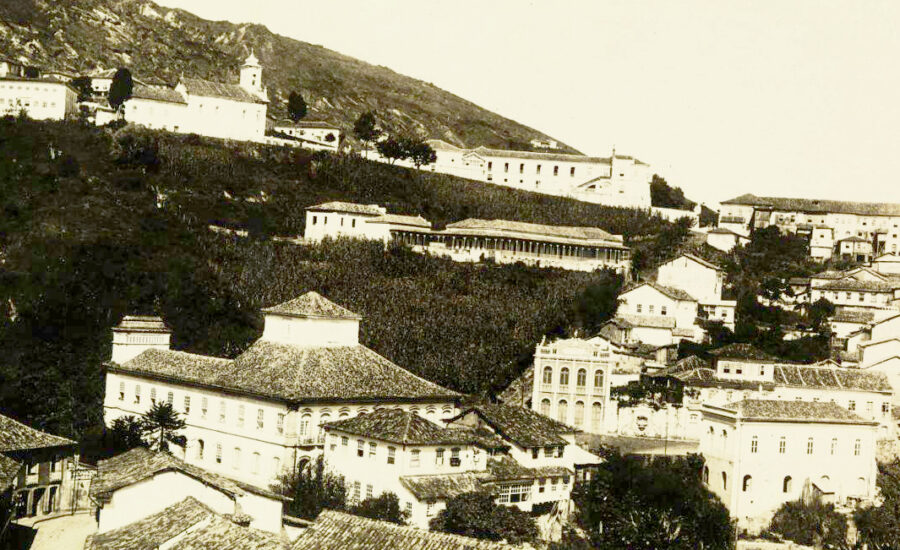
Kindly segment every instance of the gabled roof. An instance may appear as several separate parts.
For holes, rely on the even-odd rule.
[[[796,198],[772,197],[759,197],[752,194],[745,194],[738,197],[720,202],[724,205],[728,204],[752,206],[784,211],[793,211],[815,213],[836,213],[866,215],[876,216],[880,215],[889,216],[900,216],[900,204],[882,203],[872,203]]]
[[[688,253],[684,253],[679,257],[684,257],[693,261],[707,268],[712,269],[716,271],[724,271],[721,267],[707,260],[693,254]],[[678,259],[677,257],[676,259],[665,263],[670,263]],[[730,232],[730,230],[725,230]]]
[[[592,245],[602,244],[606,246],[612,245],[621,248],[626,248],[622,243],[622,236],[611,234],[596,227],[554,226],[505,220],[490,220],[471,218],[446,225],[444,233],[449,234],[491,236],[528,239],[565,244]]]
[[[399,478],[401,484],[408,490],[421,502],[433,502],[451,499],[463,493],[485,491],[483,481],[486,476],[485,472],[463,472],[459,473],[412,476],[403,476]]]
[[[182,78],[180,84],[184,84],[187,94],[194,96],[219,98],[248,103],[264,104],[268,102],[251,93],[239,85],[222,83],[202,79],[192,78]]]
[[[484,481],[493,483],[497,482],[521,480],[536,479],[543,477],[548,477],[568,475],[572,475],[573,472],[567,468],[559,466],[546,466],[533,468],[524,466],[510,456],[506,455],[489,458],[487,462],[487,471],[488,475]]]
[[[107,502],[115,491],[153,477],[164,472],[179,472],[218,490],[231,498],[251,493],[279,500],[287,499],[268,490],[232,480],[187,463],[165,452],[156,452],[140,447],[99,462],[96,476],[91,482],[90,497],[101,502]]]
[[[313,129],[336,130],[340,130],[340,128],[327,122],[321,121],[312,121],[302,120],[298,121],[282,120],[275,124],[276,128],[284,127],[295,128],[308,128]]]
[[[385,208],[375,204],[364,204],[336,201],[332,201],[307,207],[306,210],[311,211],[336,212],[354,214],[376,216],[382,216],[386,214]]]
[[[294,317],[328,319],[343,319],[360,320],[360,316],[313,291],[309,291],[301,296],[274,306],[262,309],[263,313],[268,313]]]
[[[374,412],[328,423],[326,428],[398,444],[403,445],[430,445],[434,444],[461,445],[472,443],[474,438],[469,431],[458,429],[450,429],[436,424],[415,413],[397,409],[379,409]]]
[[[238,525],[227,516],[219,515],[193,497],[188,498],[159,512],[127,525],[98,534],[91,535],[85,543],[84,550],[157,550],[168,547],[174,550],[288,550],[289,544],[281,538],[270,533]]]
[[[176,90],[165,86],[151,86],[139,84],[134,84],[131,99],[140,99],[156,101],[187,105],[186,99]]]
[[[849,237],[843,238],[838,240],[837,242],[854,242],[869,243],[869,241],[860,237],[856,236],[851,236]]]
[[[368,224],[385,224],[409,226],[420,228],[431,229],[432,224],[420,216],[401,215],[391,214],[387,214],[365,220]]]
[[[23,466],[23,464],[13,459],[2,454],[0,454],[0,493],[4,492],[9,488],[15,484],[19,473]]]
[[[656,315],[617,314],[617,317],[630,324],[632,328],[651,328],[674,329],[676,325],[675,317]]]
[[[502,543],[416,528],[362,517],[329,510],[323,510],[312,525],[303,531],[292,545],[291,550],[494,550],[508,550],[512,547]]]
[[[602,157],[591,157],[577,154],[549,153],[495,149],[492,149],[481,146],[472,151],[484,156],[515,158],[527,160],[557,161],[579,163],[604,164],[609,165],[611,162],[610,158]],[[632,160],[618,155],[615,157],[625,160]]]
[[[66,446],[74,446],[76,442],[66,438],[53,435],[35,429],[4,415],[0,414],[0,452],[24,451],[44,448]]]
[[[768,362],[776,362],[777,358],[757,348],[751,344],[741,343],[733,343],[710,351],[709,353],[714,356],[725,359],[737,359],[752,360]]]
[[[446,422],[452,422],[470,413],[476,414],[497,432],[502,437],[517,444],[521,447],[538,447],[564,445],[569,443],[560,435],[574,433],[575,429],[524,407],[490,404],[484,404],[471,407]]]
[[[879,292],[891,292],[900,285],[896,283],[877,281],[862,281],[848,277],[828,282],[816,287],[817,290],[835,290],[856,291]]]
[[[111,329],[115,332],[133,332],[156,333],[171,333],[171,329],[168,328],[160,316],[140,316],[126,315],[119,324]]]
[[[745,400],[737,402],[726,404],[722,408],[734,411],[744,420],[769,421],[790,421],[853,424],[878,424],[875,422],[866,420],[833,402],[827,402],[776,400]]]
[[[875,312],[871,310],[852,310],[844,308],[840,308],[831,316],[830,321],[835,322],[853,323],[864,324],[872,322],[874,320]]]
[[[692,355],[679,360],[670,367],[661,372],[664,374],[671,375],[703,368],[709,368],[709,363],[696,355]]]
[[[391,401],[418,401],[428,399],[451,400],[457,398],[459,394],[418,377],[362,345],[321,348],[304,348],[259,340],[234,360],[209,357],[168,350],[149,349],[120,366],[108,365],[111,371],[142,375],[194,385],[294,403],[358,401],[374,402]]]
[[[695,298],[685,291],[680,289],[659,284],[654,281],[645,281],[632,285],[621,293],[622,296],[644,286],[648,286],[656,290],[666,296],[674,300],[683,301],[692,301],[696,302]]]

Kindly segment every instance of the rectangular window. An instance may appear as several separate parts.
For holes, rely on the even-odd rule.
[[[157,392],[155,387],[152,387],[150,393],[150,399],[151,405],[155,405],[156,403],[156,398]]]
[[[539,454],[540,448],[534,447],[536,448],[532,448],[532,457],[533,459],[537,459],[539,458]]]
[[[366,497],[367,499],[371,499],[373,497],[374,489],[372,485],[373,484],[367,484],[366,489]]]
[[[519,173],[522,174],[524,173],[524,163],[520,163],[520,168]]]
[[[654,305],[652,304],[648,306],[648,312],[651,316],[654,312]]]
[[[757,436],[753,436],[751,442],[751,448],[750,452],[755,454],[758,450],[758,438]]]
[[[890,406],[888,402],[883,402],[881,407],[882,413],[887,416],[890,412]]]
[[[241,404],[238,407],[238,424],[239,428],[244,426],[245,412],[245,405]]]
[[[370,442],[369,445],[369,457],[375,457],[376,455],[377,444],[374,442]]]
[[[855,411],[856,407],[855,401],[854,400],[850,400],[848,404],[848,410],[853,411]]]
[[[313,216],[312,219],[312,225],[316,225],[317,221],[317,216]]]
[[[140,403],[140,399],[141,387],[138,383],[135,387],[135,398],[134,403],[136,404]]]
[[[396,453],[396,449],[393,447],[388,447],[388,452],[387,463],[390,464],[395,464]]]
[[[861,441],[860,439],[856,439],[854,445],[854,456],[859,456],[861,452]]]
[[[435,461],[436,465],[443,465],[444,463],[444,449],[437,449],[436,452],[436,457]]]
[[[807,454],[813,454],[814,443],[814,439],[811,437],[809,437],[807,443]]]
[[[831,441],[830,454],[833,455],[836,453],[837,442],[837,438],[833,438]]]
[[[539,165],[536,165],[536,174],[539,175],[541,174],[541,165],[537,164]]]
[[[240,465],[241,457],[241,449],[235,446],[234,451],[234,456],[233,454],[234,461],[232,466],[235,470],[239,469]]]
[[[190,410],[191,403],[191,399],[189,395],[185,395],[184,398],[184,412],[186,415],[189,414]]]
[[[264,428],[264,410],[260,408],[257,412],[257,428],[261,430]]]
[[[222,447],[221,443],[217,443],[216,446],[216,463],[222,464]]]
[[[360,499],[361,483],[358,481],[354,481],[353,486],[352,500],[354,503],[358,503]]]
[[[418,467],[420,463],[420,451],[416,449],[411,451],[410,460],[410,467]]]
[[[487,170],[492,170],[492,161],[489,161],[487,165]]]
[[[226,415],[226,404],[224,400],[220,400],[220,405],[219,422],[221,423],[225,423]]]
[[[174,406],[174,396],[173,392],[169,391],[167,394],[167,399],[166,401],[169,406],[172,407]]]
[[[349,438],[346,436],[342,436],[341,439],[341,443],[343,447],[348,447],[349,445]]]
[[[554,176],[558,176],[559,168],[559,166],[554,166],[553,170],[553,174]]]
[[[552,447],[545,447],[545,457],[552,457],[554,453],[554,448]]]
[[[661,314],[662,316],[666,316],[667,314],[667,306],[663,305],[662,307],[661,305]]]
[[[785,454],[786,450],[786,439],[783,435],[779,441],[779,454]]]
[[[363,440],[358,440],[357,443],[357,456],[359,457],[363,457],[364,455],[365,444]]]
[[[285,415],[282,413],[278,413],[277,417],[277,421],[276,428],[278,434],[283,434],[284,432],[284,421]]]
[[[205,419],[207,417],[208,405],[208,399],[207,397],[203,397],[201,401],[201,417]]]
[[[570,170],[570,177],[574,177],[575,175],[575,167],[571,167]]]
[[[505,163],[504,166],[504,173],[508,173],[509,169],[509,163]]]
[[[124,382],[120,382],[119,387],[119,398],[117,398],[121,401],[123,401],[125,397],[125,384]]]
[[[642,304],[636,304],[636,313],[640,314],[641,312],[642,314]]]

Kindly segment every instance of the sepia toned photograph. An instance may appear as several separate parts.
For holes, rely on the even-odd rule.
[[[900,3],[890,0],[667,0],[0,0],[0,550],[900,550]]]

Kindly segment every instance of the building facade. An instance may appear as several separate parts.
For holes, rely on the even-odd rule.
[[[734,331],[735,321],[736,301],[723,299],[725,275],[723,268],[693,254],[683,254],[678,257],[659,266],[657,276],[657,282],[661,285],[668,287],[682,290],[697,300],[699,317],[706,320],[720,322],[726,327]]]
[[[40,120],[64,120],[75,113],[77,109],[77,91],[65,82],[53,79],[35,78],[29,78],[18,76],[12,71],[8,76],[0,76],[0,116],[10,115],[16,116],[24,111],[30,118]]]
[[[620,303],[616,313],[616,317],[629,324],[632,338],[643,343],[658,346],[671,345],[685,339],[693,341],[701,341],[705,333],[697,323],[699,310],[697,300],[685,291],[675,288],[667,287],[655,282],[645,282],[634,285],[621,293],[619,297]]]
[[[337,151],[341,142],[341,131],[338,127],[322,121],[311,121],[303,120],[297,121],[283,120],[273,124],[274,131],[285,135],[295,139],[302,143],[305,142],[327,150]]]

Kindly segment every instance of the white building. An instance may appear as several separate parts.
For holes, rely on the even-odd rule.
[[[883,310],[900,308],[900,278],[894,275],[883,274],[865,266],[843,271],[830,270],[815,274],[809,278],[809,299],[811,304],[823,298],[842,309],[859,310]]]
[[[750,239],[745,235],[736,232],[725,227],[716,227],[707,232],[706,237],[706,243],[712,247],[725,252],[729,252],[738,246],[743,246],[749,243]]]
[[[734,330],[735,320],[736,301],[722,299],[724,287],[725,274],[722,268],[706,260],[691,254],[683,254],[678,257],[659,266],[657,277],[657,283],[666,287],[682,290],[697,300],[699,308],[698,312],[701,319],[720,322],[726,327]]]
[[[322,147],[329,150],[337,151],[341,141],[341,131],[338,127],[323,121],[309,121],[303,120],[297,121],[283,120],[273,124],[273,130],[291,137],[303,143],[307,142],[318,147]]]
[[[651,208],[650,183],[652,172],[649,165],[631,157],[612,154],[610,158],[588,157],[583,155],[502,150],[479,147],[475,149],[463,149],[440,140],[428,140],[428,144],[434,149],[438,160],[430,166],[432,171],[529,191],[572,198],[583,201],[613,206]]]
[[[0,57],[0,77],[24,77],[24,65],[17,61],[8,58]]]
[[[880,273],[887,275],[900,275],[900,255],[894,254],[884,254],[873,259],[871,263],[871,268]]]
[[[683,339],[700,342],[705,332],[697,325],[698,313],[698,301],[684,290],[664,286],[655,282],[644,282],[633,286],[619,295],[620,304],[616,313],[617,318],[629,324],[632,338],[644,343],[659,346],[664,346],[676,343]]]
[[[876,495],[875,422],[866,420],[834,403],[825,402],[764,400],[745,400],[720,406],[707,405],[703,409],[703,421],[700,451],[706,460],[703,475],[704,482],[722,501],[741,526],[753,532],[765,528],[778,507],[785,502],[797,500],[804,494],[818,495],[824,500],[840,504],[872,500]]]
[[[874,255],[897,252],[900,244],[900,204],[882,203],[869,203],[812,199],[773,197],[758,197],[749,193],[721,203],[719,226],[743,234],[752,229],[776,226],[783,232],[810,236],[812,257],[824,260],[836,256],[865,262]]]
[[[846,352],[850,355],[856,354],[857,366],[864,371],[882,373],[886,376],[894,388],[900,388],[900,313],[893,314],[872,322],[847,338],[846,343]],[[895,405],[900,401],[896,392],[894,398]]]
[[[63,120],[76,113],[77,91],[65,82],[53,79],[43,78],[27,78],[16,75],[15,71],[10,71],[7,76],[0,76],[0,116],[10,115],[15,116],[24,111],[30,118],[40,120]]]
[[[121,364],[112,362],[106,368],[104,411],[107,425],[122,416],[144,414],[154,403],[166,401],[186,419],[188,444],[183,457],[185,462],[255,486],[267,486],[282,474],[321,452],[325,440],[319,424],[371,411],[374,406],[387,406],[419,411],[434,421],[454,415],[458,394],[411,374],[358,342],[359,316],[311,291],[298,298],[264,310],[265,326],[262,337],[234,360],[173,351],[148,344],[147,350]],[[124,326],[119,335],[129,336]]]
[[[208,137],[261,142],[265,140],[266,118],[268,100],[266,88],[262,85],[262,67],[252,53],[241,68],[239,84],[228,84],[193,78],[182,78],[174,89],[162,86],[149,86],[135,84],[132,97],[123,104],[124,117],[126,121],[152,128],[182,133],[194,133]]]
[[[91,484],[90,495],[97,508],[98,534],[117,529],[157,513],[191,496],[218,514],[248,516],[250,527],[277,534],[281,533],[284,498],[268,490],[232,480],[189,464],[165,452],[156,452],[139,447],[98,463],[97,474]]]

